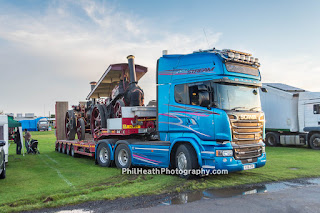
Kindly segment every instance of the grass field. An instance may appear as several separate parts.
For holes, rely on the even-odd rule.
[[[33,138],[38,139],[39,143],[40,155],[29,155],[23,156],[15,154],[15,144],[11,144],[10,151],[9,162],[7,168],[7,178],[0,181],[0,212],[6,212],[37,209],[47,207],[53,207],[93,200],[108,199],[114,199],[126,197],[150,194],[156,194],[168,192],[200,189],[216,187],[222,187],[253,183],[276,181],[280,180],[307,177],[320,176],[320,152],[305,148],[295,148],[283,147],[267,148],[267,163],[265,167],[248,171],[237,172],[228,175],[214,176],[191,180],[187,180],[181,179],[175,176],[163,175],[121,175],[121,170],[114,168],[103,168],[94,164],[94,160],[88,157],[74,158],[54,151],[55,136],[53,131],[51,132],[36,132],[32,133]]]

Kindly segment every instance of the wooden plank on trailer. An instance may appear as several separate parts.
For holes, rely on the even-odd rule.
[[[64,140],[66,139],[65,128],[65,115],[68,109],[68,102],[62,101],[57,101],[55,107],[56,112],[55,117],[56,115],[56,136],[57,140]]]

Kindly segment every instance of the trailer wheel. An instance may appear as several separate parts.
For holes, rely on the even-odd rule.
[[[62,144],[62,151],[61,151],[64,155],[66,153],[65,146],[62,142],[61,146]]]
[[[131,166],[132,161],[131,157],[131,153],[129,147],[125,144],[121,144],[117,146],[115,154],[115,163],[118,169],[119,168],[130,168]]]
[[[192,169],[196,169],[199,168],[196,154],[190,144],[183,144],[178,147],[176,152],[175,155],[175,161],[176,167],[179,171],[179,175],[181,178],[185,178],[188,179],[195,175],[193,175],[189,173]]]
[[[110,150],[109,146],[105,143],[101,143],[98,147],[97,152],[97,160],[98,164],[102,167],[109,167],[111,163],[110,154],[111,153]]]
[[[61,143],[58,143],[58,152],[61,153]]]
[[[84,140],[85,138],[85,131],[86,127],[85,126],[85,122],[83,118],[79,118],[81,119],[78,119],[77,126],[77,136],[79,140]]]
[[[316,150],[320,150],[320,134],[316,133],[314,134],[312,134],[311,138],[310,136],[309,144],[312,149]]]
[[[265,141],[267,146],[275,146],[279,145],[280,141],[280,138],[279,133],[272,132],[268,132],[266,135],[266,139]]]
[[[70,148],[68,144],[66,144],[66,154],[69,155],[70,155]]]
[[[74,147],[75,146],[71,145],[70,152],[71,156],[75,158],[76,156],[77,158],[77,154],[75,152]]]

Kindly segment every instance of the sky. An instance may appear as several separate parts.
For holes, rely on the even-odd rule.
[[[195,50],[212,48],[223,49],[233,49],[251,53],[261,61],[262,81],[284,83],[307,90],[320,92],[320,40],[320,0],[290,1],[273,0],[265,1],[244,0],[240,1],[192,0],[163,0],[159,1],[141,0],[102,1],[76,0],[54,0],[50,1],[40,0],[0,0],[0,111],[7,113],[34,113],[38,116],[47,116],[54,113],[55,101],[68,101],[70,105],[85,100],[90,90],[89,82],[98,80],[110,64],[127,62],[126,56],[134,54],[136,63],[148,67],[148,73],[140,80],[139,85],[144,89],[146,102],[155,99],[156,90],[155,83],[156,61],[162,54],[162,50],[168,50],[169,54],[187,54]]]

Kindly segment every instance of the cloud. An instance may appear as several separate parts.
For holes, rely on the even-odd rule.
[[[266,57],[262,58],[262,65],[261,70],[263,82],[282,83],[290,85],[301,88],[307,90],[317,92],[315,91],[320,91],[320,87],[318,83],[318,78],[316,78],[320,72],[320,67],[318,63],[314,63],[318,60],[312,55],[307,55],[297,52],[294,56],[277,58],[275,57]]]
[[[141,80],[140,85],[145,90],[146,101],[155,99],[155,79],[156,61],[161,55],[162,49],[168,49],[170,53],[189,53],[197,49],[213,48],[223,34],[206,29],[208,43],[206,40],[201,29],[197,32],[190,31],[188,35],[175,32],[165,32],[158,26],[162,26],[132,13],[126,13],[119,11],[116,5],[112,5],[108,2],[84,1],[56,1],[48,5],[40,14],[29,12],[20,13],[13,9],[5,11],[0,9],[0,42],[1,48],[0,52],[2,72],[3,77],[0,81],[2,88],[11,88],[0,95],[1,100],[5,102],[0,104],[0,108],[8,112],[34,112],[41,116],[44,110],[53,112],[55,100],[67,100],[71,103],[75,104],[86,97],[89,91],[89,81],[98,80],[109,64],[126,62],[126,56],[133,53],[136,57],[136,63],[149,67],[149,73]],[[4,79],[14,79],[15,87],[10,82]],[[16,100],[12,97],[21,97]]]

